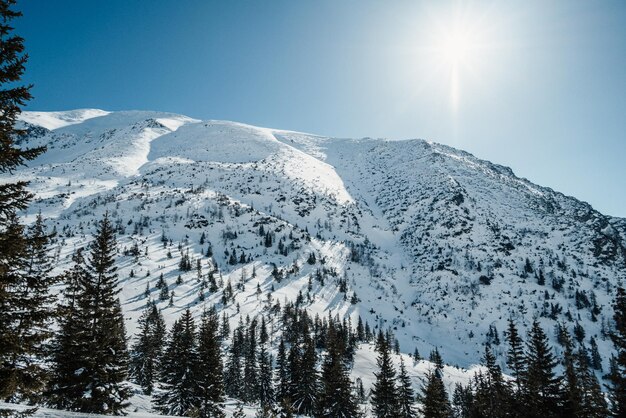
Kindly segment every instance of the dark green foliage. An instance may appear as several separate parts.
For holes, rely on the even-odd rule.
[[[506,362],[511,374],[514,378],[517,393],[521,393],[521,390],[523,382],[523,377],[526,370],[525,356],[524,353],[523,342],[512,319],[509,319],[506,335],[506,340],[509,346],[507,353]]]
[[[275,401],[275,393],[273,383],[272,359],[267,348],[268,337],[265,321],[263,317],[261,324],[261,329],[259,339],[259,347],[257,359],[259,377],[258,380],[258,395],[260,404],[263,410],[267,409],[273,405]]]
[[[41,215],[39,213],[34,224],[29,228],[24,241],[26,245],[23,254],[23,258],[17,266],[22,267],[14,271],[13,276],[17,281],[10,291],[10,305],[4,314],[11,319],[9,328],[4,330],[12,343],[4,360],[0,365],[0,393],[11,393],[14,399],[27,399],[34,401],[38,399],[40,392],[48,378],[48,373],[40,362],[48,356],[47,342],[52,335],[51,328],[51,320],[55,313],[54,298],[48,290],[57,280],[50,274],[53,268],[51,259],[48,255],[51,235],[47,234]]]
[[[289,399],[289,390],[290,380],[288,360],[284,341],[282,337],[281,338],[278,349],[277,358],[276,389],[276,396],[278,403],[282,405],[284,401]],[[289,405],[290,402],[286,401]]]
[[[611,411],[614,417],[622,417],[626,416],[626,290],[619,286],[613,307],[614,311],[615,331],[610,334],[612,340],[614,344],[616,352],[609,375],[610,383],[609,390],[609,394],[611,401]]]
[[[312,415],[316,410],[319,391],[319,379],[316,367],[317,356],[314,343],[309,335],[308,328],[302,329],[302,342],[299,341],[293,344],[289,352],[288,359],[290,379],[289,398],[291,400],[294,412],[306,415]]]
[[[236,398],[241,398],[242,392],[243,379],[241,367],[241,356],[242,354],[240,345],[242,338],[236,335],[242,331],[239,328],[233,332],[232,344],[231,344],[225,369],[224,383],[225,387],[225,391],[228,396]]]
[[[541,418],[555,417],[559,416],[559,412],[562,404],[561,399],[560,378],[555,375],[554,369],[558,362],[553,354],[546,335],[536,319],[533,323],[527,342],[526,359],[527,368],[523,375],[524,387],[523,395],[527,409],[527,416]]]
[[[139,328],[139,333],[131,351],[130,370],[130,378],[136,383],[140,385],[146,394],[151,394],[158,377],[159,364],[158,360],[161,358],[164,342],[166,330],[164,320],[155,303],[150,301],[141,316],[138,322]]]
[[[398,376],[398,382],[397,386],[398,390],[399,414],[400,413],[399,417],[404,418],[411,418],[417,416],[413,406],[415,399],[415,394],[412,387],[411,381],[403,361],[401,359],[400,370]]]
[[[351,383],[348,370],[344,360],[344,353],[346,349],[344,341],[339,334],[333,324],[330,324],[326,338],[327,352],[322,366],[321,389],[317,417],[339,418],[352,418],[358,416],[358,408],[351,389]]]
[[[421,398],[422,403],[421,410],[424,418],[450,418],[452,410],[442,378],[440,369],[437,368],[427,375],[427,382],[422,391]]]
[[[66,308],[66,313],[61,322],[61,329],[57,340],[54,364],[54,373],[50,388],[50,403],[58,407],[82,412],[114,414],[120,414],[127,405],[126,400],[130,395],[129,389],[123,382],[127,379],[128,357],[123,317],[116,289],[117,277],[115,264],[116,244],[113,226],[106,214],[98,225],[98,229],[90,248],[90,254],[85,266],[74,266],[72,275],[74,298]],[[81,257],[75,257],[76,264],[85,262]]]
[[[438,368],[436,369],[442,370],[443,368],[443,360],[437,348],[434,348],[431,352],[429,356],[429,361],[433,363]]]
[[[170,415],[185,415],[198,406],[199,402],[197,382],[198,358],[195,325],[188,308],[172,327],[161,363],[161,373],[160,380],[163,391],[155,396],[156,407],[160,412]]]
[[[486,416],[496,418],[504,418],[510,416],[512,398],[512,394],[508,385],[504,380],[501,369],[496,363],[496,359],[489,346],[486,345],[483,361],[487,369],[486,373],[479,372],[475,375],[474,380],[473,406],[471,410],[474,416]]]
[[[256,331],[257,321],[253,320],[247,330],[244,348],[244,367],[242,400],[247,403],[252,403],[258,401],[258,371],[256,353],[257,344]]]
[[[455,389],[453,393],[452,408],[454,418],[473,418],[474,394],[472,388],[471,383],[466,387],[459,383],[455,384]]]
[[[371,402],[374,415],[378,418],[390,418],[399,416],[399,410],[398,393],[395,381],[395,370],[391,358],[389,343],[388,339],[383,335],[382,331],[379,331],[377,342],[377,346],[378,356],[377,361],[378,371],[375,375],[376,379],[371,392]]]
[[[220,339],[218,331],[219,323],[217,312],[213,308],[204,312],[201,320],[198,338],[198,356],[197,379],[198,393],[200,401],[200,406],[203,417],[223,417],[223,403],[225,399],[223,380],[223,366],[222,361]]]
[[[0,399],[32,398],[45,381],[44,371],[36,360],[41,358],[41,349],[49,331],[47,327],[48,315],[45,308],[31,316],[27,306],[31,301],[24,291],[35,286],[40,293],[37,297],[47,297],[47,277],[40,283],[23,272],[28,266],[29,251],[32,255],[41,244],[46,245],[45,233],[39,242],[33,242],[24,235],[24,230],[17,218],[17,212],[26,208],[32,196],[26,189],[28,183],[23,181],[10,181],[0,184]],[[4,0],[0,2],[0,43],[2,47],[0,58],[1,77],[0,84],[0,173],[10,173],[16,168],[35,158],[43,152],[46,148],[22,149],[15,146],[15,141],[21,132],[15,129],[15,123],[21,108],[31,97],[29,92],[30,86],[18,86],[27,57],[24,53],[23,38],[12,34],[11,21],[22,14],[12,9],[16,1]],[[24,322],[31,322],[34,327],[27,332],[23,326]]]

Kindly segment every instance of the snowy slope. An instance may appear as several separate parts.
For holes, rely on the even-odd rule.
[[[550,334],[558,320],[571,328],[578,321],[586,331],[586,344],[593,335],[606,361],[612,347],[606,337],[615,285],[626,278],[626,220],[601,215],[587,204],[515,176],[510,169],[477,158],[465,152],[423,140],[389,141],[366,139],[336,139],[222,121],[200,121],[179,115],[156,112],[111,112],[84,110],[65,112],[25,112],[21,117],[28,134],[20,140],[23,146],[48,145],[48,152],[13,176],[29,180],[37,198],[24,216],[30,221],[39,210],[59,233],[55,248],[59,269],[67,267],[73,249],[88,244],[96,222],[108,210],[118,227],[121,296],[131,336],[146,299],[144,295],[147,285],[152,298],[159,298],[155,283],[161,273],[175,294],[173,306],[164,301],[158,303],[170,323],[189,305],[197,315],[207,305],[228,313],[234,326],[242,315],[268,315],[274,302],[295,299],[301,291],[312,314],[349,316],[355,324],[359,315],[373,327],[393,328],[403,353],[412,353],[415,347],[425,356],[437,345],[447,363],[469,368],[479,361],[489,326],[495,326],[502,341],[506,322],[512,316],[524,330],[536,315]],[[188,251],[193,260],[200,259],[203,274],[217,267],[223,283],[245,281],[244,290],[238,291],[235,304],[221,306],[221,290],[200,300],[201,283],[195,270],[185,273],[177,270],[181,254]],[[369,385],[375,356],[371,353],[358,357],[354,373]],[[275,235],[272,247],[265,247],[258,231],[261,225]],[[246,263],[227,264],[231,252],[246,253]],[[411,368],[416,385],[426,371],[427,363]],[[270,275],[275,264],[287,278],[278,282]],[[135,243],[142,250],[139,256],[123,255]],[[456,368],[446,370],[446,382],[453,385]],[[348,279],[348,293],[339,292],[338,280]],[[280,330],[280,318],[269,316],[270,326]],[[316,253],[317,264],[307,264],[309,253]],[[210,241],[214,257],[204,256]],[[324,275],[323,283],[309,279],[319,274]],[[162,235],[172,240],[172,245],[161,243]],[[184,281],[180,286],[173,283],[180,274]],[[538,284],[540,270],[546,284]],[[203,232],[208,242],[199,244]],[[359,303],[350,303],[354,293]]]

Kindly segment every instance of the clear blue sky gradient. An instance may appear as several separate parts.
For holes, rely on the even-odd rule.
[[[589,202],[604,213],[626,218],[626,2],[621,0],[591,1],[494,1],[468,2],[273,0],[238,1],[180,0],[106,0],[26,0],[17,3],[24,15],[15,25],[29,52],[26,80],[35,84],[28,110],[61,110],[90,107],[111,110],[136,109],[171,111],[205,119],[226,119],[264,126],[342,137],[422,138],[458,147],[486,159],[512,167],[516,174]],[[481,28],[483,47],[470,59],[472,67],[459,70],[459,99],[456,107],[451,106],[449,69],[433,58],[432,46],[438,42],[438,30],[461,14],[468,24]]]

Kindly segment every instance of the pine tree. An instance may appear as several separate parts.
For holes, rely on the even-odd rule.
[[[278,349],[277,358],[276,389],[276,396],[277,402],[282,406],[285,402],[290,405],[289,397],[290,379],[289,367],[285,345],[283,338],[281,337]]]
[[[576,359],[573,350],[573,343],[567,330],[563,325],[560,329],[559,338],[564,348],[563,359],[564,370],[563,401],[563,415],[573,417],[581,417],[582,409],[582,391],[581,384],[576,366]]]
[[[42,343],[47,337],[49,330],[46,324],[49,318],[43,311],[32,316],[24,304],[29,305],[32,300],[24,297],[24,289],[33,285],[45,292],[45,283],[34,283],[26,277],[24,270],[28,268],[29,244],[31,252],[36,243],[29,243],[29,239],[24,236],[24,229],[18,220],[17,213],[26,208],[32,196],[25,188],[29,183],[22,181],[0,183],[0,399],[13,400],[25,397],[29,398],[36,393],[44,382],[44,369],[40,366]],[[22,14],[12,9],[15,0],[1,0],[0,5],[0,43],[2,50],[0,57],[0,66],[2,70],[0,81],[0,92],[2,99],[0,105],[0,173],[10,173],[16,168],[35,158],[45,151],[45,147],[30,149],[21,149],[15,146],[16,139],[22,132],[14,127],[21,108],[31,97],[29,92],[30,86],[18,86],[28,56],[24,53],[23,38],[12,34],[11,21]],[[24,325],[31,321],[35,327],[25,333]]]
[[[185,415],[200,405],[197,383],[198,357],[195,324],[188,308],[172,327],[161,363],[161,373],[160,380],[163,391],[155,396],[156,410],[168,415]]]
[[[241,339],[236,337],[238,330],[234,330],[233,336],[225,369],[224,383],[225,387],[225,391],[228,396],[235,398],[241,398],[242,393],[243,378],[241,368]]]
[[[83,273],[79,278],[78,290],[73,312],[64,318],[57,346],[61,350],[66,347],[70,353],[57,352],[55,356],[55,375],[51,389],[54,399],[62,399],[66,409],[92,413],[120,414],[127,405],[126,400],[130,395],[130,391],[124,382],[127,376],[128,364],[128,356],[123,316],[116,289],[117,277],[115,264],[116,242],[113,226],[106,214],[99,223]],[[63,363],[69,355],[73,356],[67,365]],[[68,339],[76,340],[68,344]]]
[[[428,373],[427,378],[427,382],[422,391],[421,398],[422,404],[421,411],[424,418],[450,418],[452,410],[442,378],[440,369],[436,368],[435,370]]]
[[[540,417],[545,418],[558,416],[561,404],[560,378],[555,375],[554,369],[557,364],[557,360],[553,354],[546,335],[536,319],[529,334],[529,340],[527,343],[526,357],[527,368],[524,374],[524,379],[526,387],[524,393],[525,402],[528,408],[527,413],[529,417]]]
[[[72,256],[73,267],[63,275],[65,285],[63,293],[63,303],[59,308],[60,317],[59,322],[60,331],[53,344],[53,367],[51,380],[46,394],[49,404],[59,409],[70,409],[75,408],[75,400],[81,397],[85,383],[82,374],[74,373],[82,368],[82,357],[87,351],[85,338],[77,338],[81,333],[79,320],[81,312],[79,308],[79,299],[90,279],[87,270],[82,248],[78,248]]]
[[[594,418],[606,417],[610,415],[605,397],[601,390],[600,385],[588,362],[588,357],[582,346],[575,355],[575,365],[577,378],[581,393],[581,405],[579,417]]]
[[[452,408],[454,418],[473,418],[474,402],[474,395],[470,381],[467,387],[459,383],[455,384],[455,389],[453,393]]]
[[[485,416],[496,418],[503,418],[511,416],[512,409],[510,388],[504,380],[500,366],[497,365],[495,357],[489,345],[486,345],[483,362],[487,369],[485,375],[481,372],[477,373],[474,378],[474,382],[475,391],[472,411],[474,415]]]
[[[389,342],[380,330],[377,341],[377,346],[378,356],[377,360],[378,372],[374,374],[376,379],[371,392],[371,402],[374,415],[378,418],[390,418],[400,416],[398,405],[398,394],[395,382],[395,370],[391,359]]]
[[[20,284],[13,289],[14,302],[15,311],[13,333],[17,346],[7,365],[11,372],[7,379],[8,386],[15,385],[14,398],[35,401],[39,398],[39,394],[49,376],[47,371],[42,365],[42,361],[48,357],[49,351],[47,342],[52,335],[51,328],[51,320],[55,313],[54,296],[50,294],[49,289],[57,280],[51,274],[53,267],[49,255],[49,242],[52,235],[48,235],[40,213],[35,222],[28,230],[26,237],[25,259],[20,274]]]
[[[203,313],[198,338],[198,355],[197,382],[201,404],[202,417],[207,417],[216,418],[225,416],[222,410],[225,398],[223,380],[223,367],[221,357],[221,352],[220,341],[218,332],[219,324],[219,319],[214,307]]]
[[[256,348],[257,344],[256,339],[256,331],[257,321],[253,320],[247,330],[245,351],[244,356],[244,366],[243,387],[242,400],[247,403],[252,403],[258,401],[258,371],[256,353]]]
[[[316,410],[319,391],[319,379],[316,367],[317,357],[314,342],[309,335],[308,328],[305,324],[301,330],[302,334],[300,338],[304,341],[294,343],[290,349],[288,358],[290,378],[290,388],[289,399],[291,400],[294,411],[299,414],[308,415],[312,415]]]
[[[129,374],[132,380],[141,386],[145,394],[150,395],[158,378],[159,360],[162,356],[165,334],[165,322],[155,303],[150,301],[138,321],[139,329],[139,333],[131,351],[130,372]]]
[[[321,388],[317,417],[340,418],[352,418],[358,416],[358,408],[352,392],[352,386],[347,368],[344,361],[345,344],[334,325],[330,324],[328,330],[328,334],[326,339],[327,353],[322,367]]]
[[[614,312],[615,330],[610,335],[615,347],[616,352],[609,377],[611,383],[609,387],[609,394],[611,402],[611,411],[614,417],[622,417],[626,416],[626,291],[623,287],[618,287],[615,301],[613,306]]]
[[[507,365],[512,375],[515,379],[515,383],[518,393],[521,393],[523,382],[523,378],[525,371],[525,360],[523,342],[511,317],[508,322],[508,326],[506,336],[506,340],[509,346],[507,353]]]
[[[409,377],[403,360],[401,358],[400,369],[398,376],[398,382],[397,386],[398,390],[398,399],[400,407],[400,418],[411,418],[417,416],[413,406],[415,398],[415,394],[413,390],[410,377]]]
[[[266,327],[265,319],[263,317],[261,324],[261,329],[259,337],[259,348],[257,361],[259,373],[258,388],[259,401],[262,408],[260,409],[264,410],[271,407],[275,401],[275,394],[273,384],[272,358],[267,349],[267,343],[269,338]]]

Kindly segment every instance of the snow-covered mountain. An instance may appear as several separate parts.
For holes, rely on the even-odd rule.
[[[131,335],[145,302],[146,285],[155,300],[160,295],[154,286],[162,273],[174,295],[171,307],[168,300],[159,303],[170,323],[188,306],[199,313],[204,306],[215,304],[237,323],[241,315],[256,315],[270,310],[276,301],[295,300],[300,292],[312,314],[349,316],[355,324],[359,315],[373,327],[393,328],[402,352],[427,354],[437,345],[446,362],[467,368],[479,361],[485,339],[494,340],[494,328],[500,340],[508,318],[513,317],[523,331],[536,315],[548,332],[560,321],[571,329],[577,322],[585,331],[585,343],[594,336],[606,363],[612,348],[606,336],[615,284],[626,279],[626,220],[600,214],[588,204],[515,176],[509,168],[481,160],[466,152],[422,140],[339,139],[213,120],[203,121],[169,113],[136,111],[110,112],[89,109],[64,112],[24,112],[20,120],[27,132],[19,146],[47,145],[48,152],[11,176],[29,180],[36,198],[26,214],[27,221],[40,211],[59,235],[55,247],[59,270],[68,267],[73,250],[88,243],[96,221],[108,210],[119,230],[121,297]],[[221,306],[221,289],[211,295],[197,278],[196,258],[204,273],[218,267],[222,283],[245,281],[244,290],[236,290],[236,304]],[[189,272],[179,271],[180,257],[188,252],[195,268]],[[129,255],[136,243],[139,255]],[[268,231],[272,245],[266,247]],[[183,284],[174,284],[180,274]],[[206,257],[209,244],[213,255]]]

